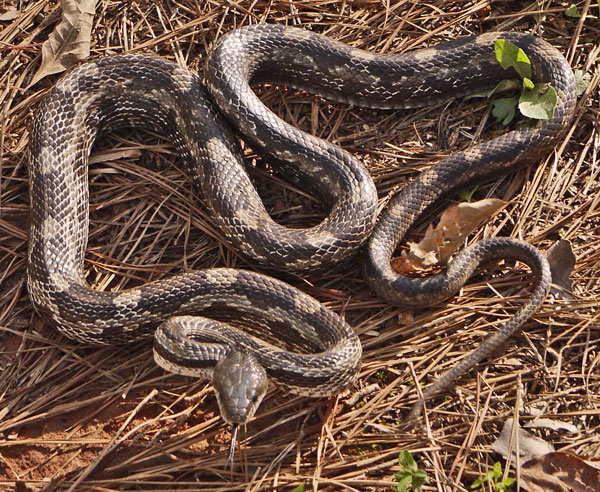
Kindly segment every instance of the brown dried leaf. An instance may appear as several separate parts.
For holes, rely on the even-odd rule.
[[[405,258],[406,254],[404,252],[401,256],[392,258],[390,262],[392,269],[397,273],[401,275],[407,275],[414,274],[418,271],[415,265]]]
[[[589,464],[575,454],[564,452],[553,452],[527,461],[521,468],[521,475],[520,486],[531,492],[600,492],[600,471]]]
[[[464,202],[450,207],[444,211],[438,224],[435,228],[430,225],[422,241],[418,243],[409,243],[409,251],[402,253],[402,258],[407,262],[417,268],[425,268],[439,264],[446,264],[452,255],[463,243],[467,236],[483,223],[505,207],[507,203],[499,199],[492,198],[470,203]]]
[[[553,286],[551,286],[550,293],[556,297],[570,301],[574,300],[574,296],[569,293],[572,291],[572,283],[570,276],[576,263],[576,259],[572,247],[571,242],[562,238],[554,244],[547,252],[547,258],[550,265]]]
[[[527,428],[539,428],[550,429],[556,431],[565,431],[569,433],[575,434],[579,433],[577,427],[569,422],[567,422],[549,418],[537,418],[527,423],[522,427]]]
[[[7,10],[1,13],[0,14],[0,21],[10,21],[15,19],[19,16],[20,12],[14,8],[12,7]]]
[[[524,429],[520,427],[517,429],[519,444],[518,448],[519,450],[518,462],[523,462],[528,460],[533,457],[545,455],[554,452],[554,447],[549,443],[540,438],[533,435]],[[498,437],[491,446],[492,450],[504,457],[507,458],[510,452],[512,452],[511,460],[515,462],[516,454],[516,447],[513,441],[513,419],[509,417],[506,421]]]
[[[88,57],[90,52],[90,37],[97,0],[62,0],[62,17],[60,22],[42,46],[42,63],[33,78],[32,84],[36,83],[45,76],[62,72],[79,61]]]

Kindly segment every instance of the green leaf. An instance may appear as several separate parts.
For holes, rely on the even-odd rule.
[[[496,491],[512,492],[509,488],[516,480],[512,478],[506,478],[501,481],[498,481],[502,475],[502,466],[500,462],[496,462],[491,470],[488,471],[484,476],[479,478],[472,483],[471,486],[472,489],[480,488],[484,483],[490,483],[493,490]]]
[[[403,471],[395,472],[394,474],[394,478],[396,481],[400,481],[404,480],[407,476],[411,476],[410,472],[405,470],[401,470]]]
[[[481,486],[484,482],[483,478],[481,477],[480,477],[471,484],[471,489],[475,489],[481,487]]]
[[[575,4],[571,4],[567,9],[565,12],[566,17],[577,18],[581,18],[582,14],[579,11]],[[587,19],[598,19],[598,16],[593,15],[588,13],[586,16]]]
[[[591,76],[589,72],[586,72],[582,70],[576,70],[574,74],[575,75],[576,87],[577,95],[580,96],[587,88],[590,84],[591,80]]]
[[[531,78],[531,65],[527,56],[522,49],[510,42],[502,39],[497,39],[494,46],[497,59],[504,69],[514,68],[521,78]]]
[[[412,487],[414,491],[415,492],[420,492],[422,488],[422,484],[429,483],[429,478],[424,470],[419,470],[413,474],[412,479]]]
[[[484,476],[479,478],[475,481],[473,483],[471,486],[473,489],[481,487],[484,483],[489,482],[493,482],[494,478],[494,471],[490,469]]]
[[[305,483],[303,482],[299,484],[292,492],[303,492],[304,490]]]
[[[397,485],[397,489],[396,487],[397,492],[404,492],[410,486],[412,481],[412,478],[409,474],[402,479],[398,481],[400,482]]]
[[[575,4],[571,4],[567,9],[565,12],[566,17],[576,18],[580,18],[581,14],[577,8]]]
[[[528,89],[532,89],[534,88],[534,84],[529,78],[525,77],[524,76],[523,81],[524,87]]]
[[[516,481],[514,478],[508,478],[503,479],[497,486],[498,489],[501,490],[508,492],[510,490],[510,486]]]
[[[414,492],[421,492],[421,485],[429,482],[429,478],[424,470],[419,469],[412,455],[407,451],[400,451],[398,458],[399,465],[402,469],[394,474],[394,478],[398,483],[396,491],[404,492],[410,486]]]
[[[502,473],[502,465],[500,462],[496,462],[493,467],[493,477],[496,481],[501,477]]]
[[[416,463],[410,452],[404,450],[399,453],[399,464],[403,469],[407,469],[411,471],[415,471],[419,469],[418,468]]]
[[[459,192],[458,196],[461,201],[467,202],[471,202],[472,198],[474,194],[477,190],[478,188],[478,184],[473,187],[468,189],[464,189]]]
[[[534,119],[548,119],[553,117],[555,107],[557,100],[557,95],[554,88],[545,83],[535,84],[534,89],[525,89],[522,93],[519,99],[519,109],[524,116]]]
[[[492,113],[498,122],[506,126],[511,122],[514,117],[516,108],[519,100],[519,96],[514,96],[512,97],[502,98],[498,99],[493,102],[493,106]]]

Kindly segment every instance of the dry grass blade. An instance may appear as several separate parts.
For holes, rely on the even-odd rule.
[[[364,348],[364,361],[355,399],[309,400],[270,390],[256,418],[243,430],[235,471],[224,472],[229,431],[220,419],[214,397],[208,384],[164,373],[152,362],[150,342],[107,349],[83,347],[63,338],[32,311],[25,285],[28,227],[26,148],[33,109],[55,76],[30,85],[40,62],[41,45],[62,15],[57,1],[0,2],[0,371],[0,489],[64,491],[163,490],[290,490],[304,482],[307,490],[392,490],[400,450],[410,450],[436,490],[466,490],[498,460],[489,449],[507,417],[538,415],[574,423],[579,433],[567,436],[551,431],[537,431],[557,448],[597,457],[600,407],[598,299],[600,295],[600,133],[600,55],[598,22],[588,16],[568,17],[562,2],[372,1],[263,0],[146,2],[98,0],[91,40],[92,56],[131,51],[152,52],[201,71],[202,59],[216,38],[236,27],[260,21],[301,26],[361,48],[394,54],[474,33],[505,29],[537,33],[566,53],[574,68],[590,73],[590,85],[580,98],[575,120],[565,140],[535,168],[523,170],[479,189],[476,198],[492,196],[511,202],[506,210],[475,236],[508,235],[523,238],[546,249],[560,237],[571,240],[578,261],[573,274],[576,305],[550,301],[497,358],[458,381],[456,391],[430,401],[425,429],[406,429],[401,422],[416,399],[415,381],[428,383],[451,367],[494,329],[496,321],[511,315],[528,295],[529,273],[509,264],[482,270],[455,298],[437,308],[409,311],[383,302],[366,288],[356,261],[307,279],[288,275],[283,277],[344,316],[360,335]],[[186,270],[217,266],[256,268],[230,249],[183,172],[171,144],[154,135],[131,131],[107,136],[96,145],[90,173],[91,229],[86,265],[88,280],[99,289],[118,289]],[[259,88],[263,100],[285,120],[345,147],[368,166],[384,202],[431,163],[499,130],[486,120],[487,103],[462,101],[412,111],[382,112],[343,107],[284,88]],[[316,222],[324,215],[314,198],[287,186],[248,150],[265,203],[276,219],[293,226]],[[596,3],[587,0],[579,12],[599,16]],[[426,227],[426,220],[412,231],[410,241],[419,241]]]

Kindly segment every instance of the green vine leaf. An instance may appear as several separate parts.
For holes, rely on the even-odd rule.
[[[409,487],[415,492],[421,492],[423,484],[429,483],[429,479],[425,471],[418,468],[418,466],[410,452],[404,450],[399,454],[398,461],[401,471],[394,473],[394,480],[398,482],[396,489],[397,492],[405,492]]]
[[[471,188],[461,190],[458,194],[459,199],[464,202],[468,202],[470,203],[474,194],[477,190],[479,186],[477,185],[476,185]]]
[[[591,77],[590,73],[582,70],[575,70],[574,74],[575,74],[576,87],[577,95],[579,96],[584,93],[587,88],[591,82]]]
[[[581,14],[575,4],[572,4],[566,9],[565,14],[567,17],[576,18],[580,18]]]
[[[557,101],[557,95],[554,88],[545,83],[537,84],[531,89],[524,89],[519,99],[519,109],[524,116],[537,120],[542,119],[548,119],[553,117],[555,108]]]
[[[522,79],[531,79],[531,64],[527,56],[523,50],[512,43],[502,39],[497,39],[494,46],[497,59],[503,68],[506,69],[513,67]]]
[[[505,126],[509,124],[514,117],[516,108],[519,101],[519,96],[513,96],[511,97],[499,98],[493,102],[492,114],[496,119],[500,123]]]

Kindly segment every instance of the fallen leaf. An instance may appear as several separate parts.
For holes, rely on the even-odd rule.
[[[393,270],[397,273],[401,275],[409,274],[410,273],[414,273],[415,269],[413,265],[412,265],[402,257],[395,257],[391,259],[390,263]]]
[[[443,243],[443,238],[437,229],[430,224],[427,229],[424,238],[418,243],[408,242],[409,251],[402,251],[401,259],[410,267],[425,268],[439,264],[439,250]]]
[[[536,456],[541,456],[549,453],[554,452],[554,447],[542,439],[532,435],[531,433],[519,427],[518,432],[518,436],[519,462],[525,462]],[[515,462],[515,457],[516,447],[515,443],[511,443],[513,428],[513,419],[511,418],[506,421],[500,434],[496,440],[491,446],[492,450],[504,457],[507,458],[510,450],[512,451],[512,461]]]
[[[4,12],[0,13],[0,21],[10,21],[16,19],[19,15],[19,11],[13,8],[10,8]]]
[[[554,419],[544,418],[537,418],[523,425],[524,428],[544,428],[554,430],[563,430],[570,433],[575,434],[579,432],[576,426],[570,423]]]
[[[62,10],[62,17],[60,22],[42,46],[42,63],[33,78],[32,84],[36,83],[45,76],[62,72],[79,61],[88,57],[90,52],[90,37],[97,0],[61,0]]]
[[[520,473],[520,486],[531,492],[600,492],[600,471],[575,454],[564,452],[553,452],[530,460],[523,464]]]
[[[492,198],[470,203],[464,202],[450,207],[444,211],[436,227],[429,226],[422,241],[418,243],[409,243],[409,250],[402,253],[402,259],[409,264],[417,268],[427,268],[434,265],[445,265],[453,254],[464,242],[467,236],[484,222],[506,206],[506,202]]]
[[[553,284],[550,289],[550,293],[556,297],[570,301],[575,299],[571,293],[572,289],[572,283],[570,276],[576,263],[576,259],[573,251],[571,242],[565,239],[561,239],[554,244],[547,252],[547,257],[551,271]]]

